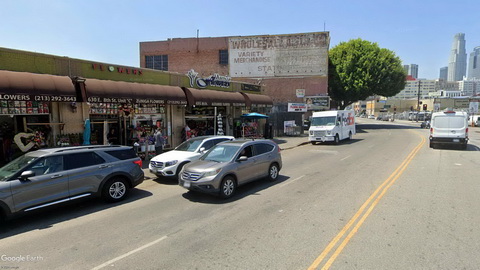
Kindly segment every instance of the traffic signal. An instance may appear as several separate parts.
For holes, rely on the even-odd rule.
[[[423,110],[426,111],[427,109],[427,104],[423,104]]]

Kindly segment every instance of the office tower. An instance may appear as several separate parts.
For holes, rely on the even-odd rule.
[[[454,40],[453,40],[448,69],[448,81],[461,81],[466,74],[466,68],[467,64],[466,62],[467,56],[465,46],[465,33],[458,33],[454,36]]]
[[[440,74],[439,78],[444,80],[445,81],[449,80],[448,79],[448,67],[443,67],[441,68],[440,69]]]
[[[411,64],[409,65],[403,65],[403,67],[406,73],[412,77],[416,79],[418,78],[418,65],[416,64]]]
[[[410,74],[413,78],[417,79],[418,77],[418,65],[416,64],[411,64],[410,67],[410,71],[409,76]]]
[[[470,53],[470,57],[468,67],[468,78],[471,79],[480,79],[480,46],[476,47],[475,47],[472,53]]]

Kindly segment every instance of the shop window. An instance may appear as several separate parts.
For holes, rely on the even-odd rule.
[[[219,64],[224,65],[228,65],[228,50],[219,50]]]
[[[168,71],[168,55],[155,55],[151,56],[145,56],[145,60],[146,68]]]

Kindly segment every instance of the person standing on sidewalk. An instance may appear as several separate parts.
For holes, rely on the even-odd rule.
[[[154,135],[155,143],[155,150],[157,156],[163,152],[163,147],[165,143],[165,140],[162,133],[160,128],[159,127]]]

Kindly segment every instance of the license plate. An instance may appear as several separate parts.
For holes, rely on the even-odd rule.
[[[456,143],[461,141],[458,139],[453,139],[453,142],[457,142]]]
[[[186,188],[190,188],[191,184],[192,183],[186,181],[183,183],[183,187]]]

